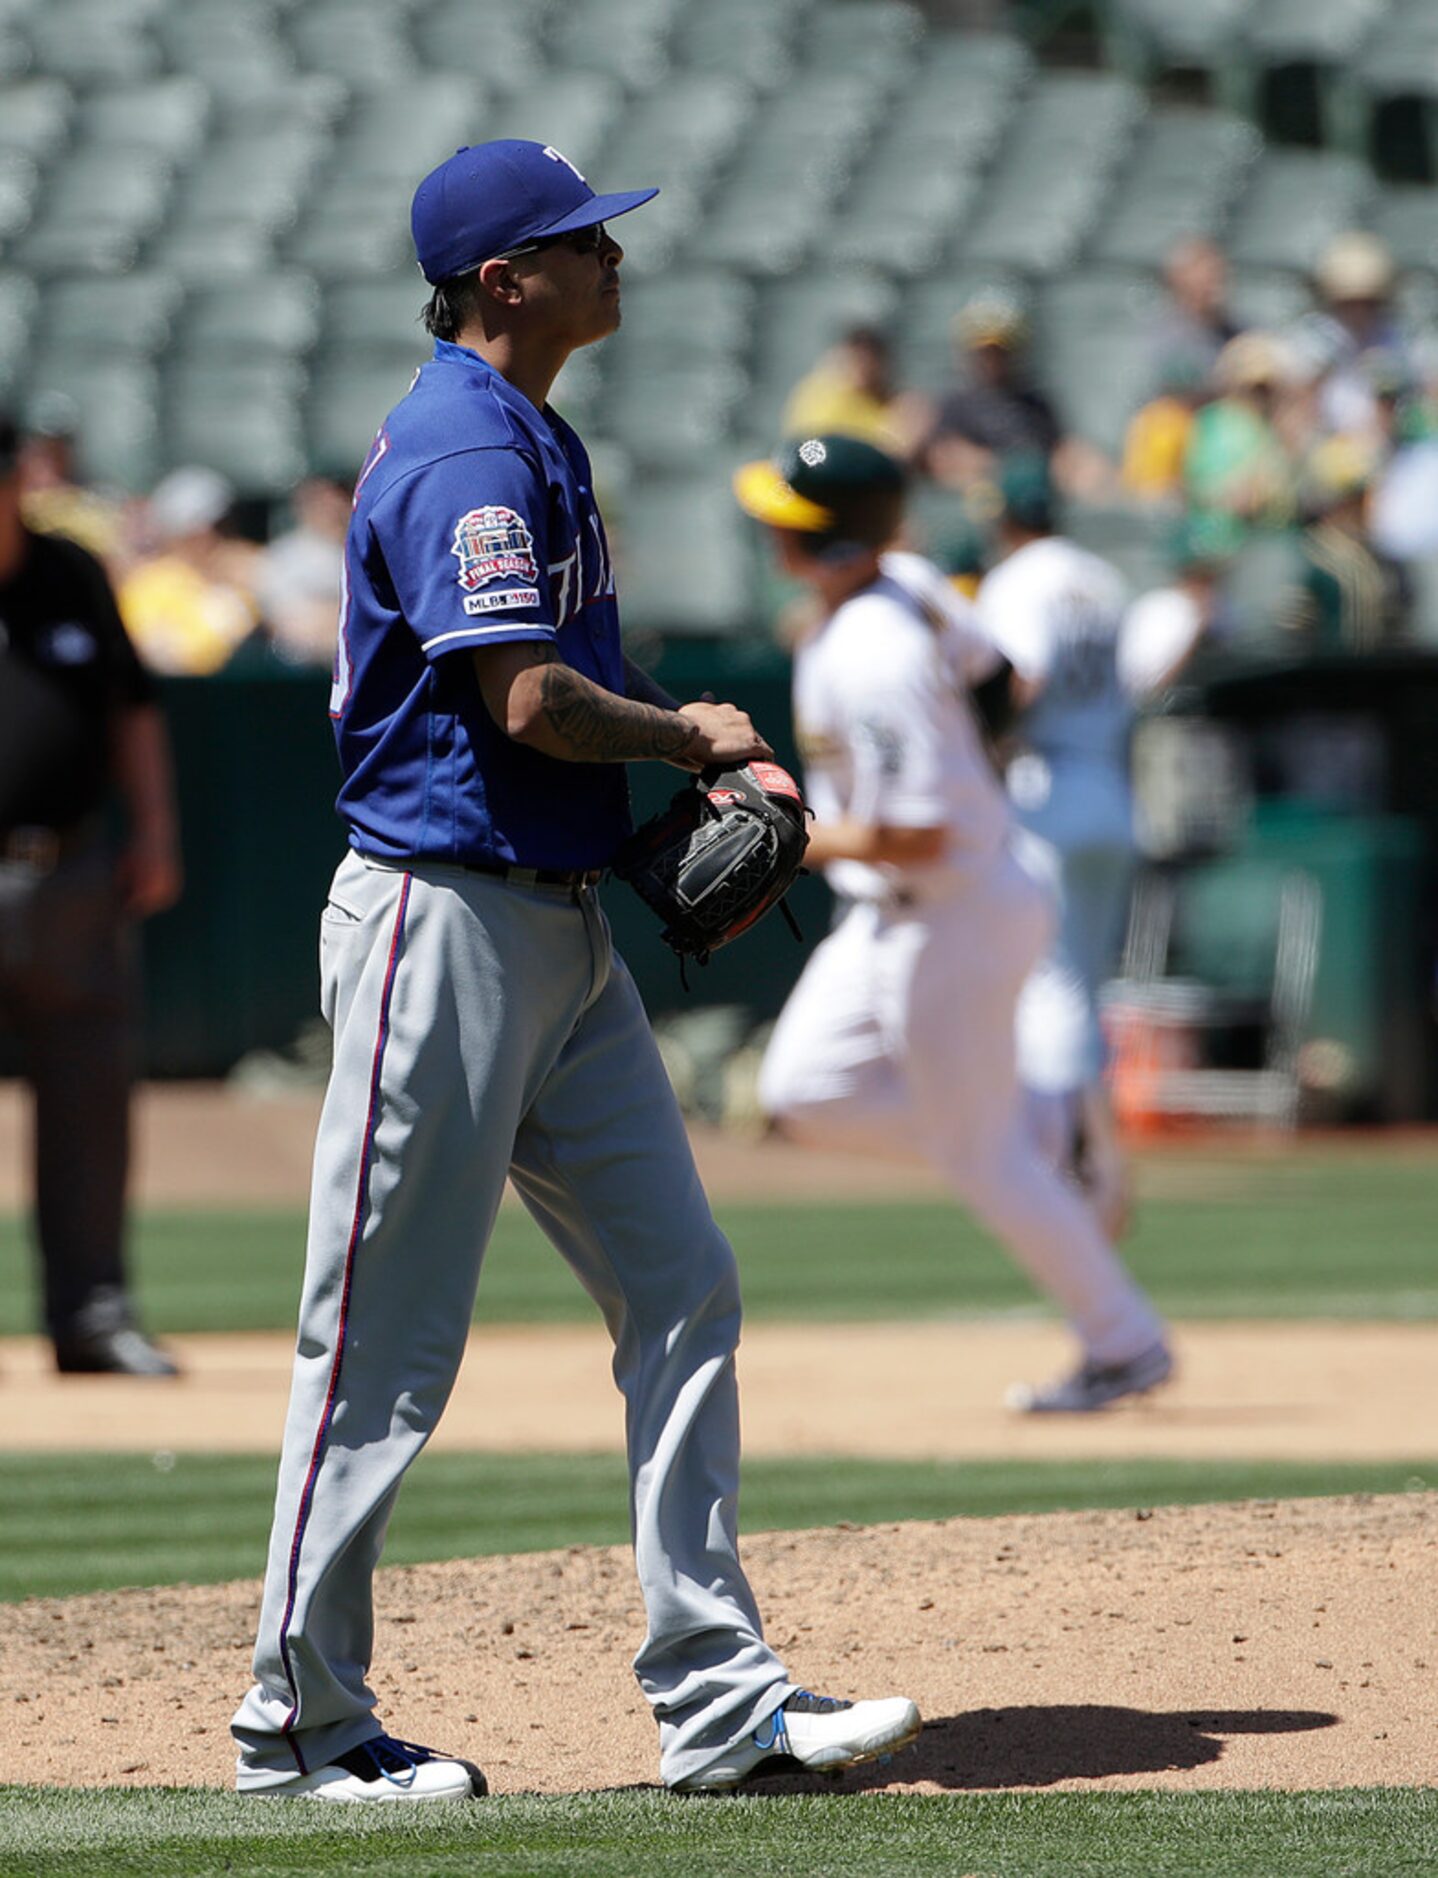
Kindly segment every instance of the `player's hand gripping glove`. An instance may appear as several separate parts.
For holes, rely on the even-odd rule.
[[[674,796],[668,808],[638,828],[617,853],[612,870],[637,891],[663,923],[662,937],[681,958],[705,963],[712,952],[744,933],[782,899],[799,872],[808,843],[805,806],[796,782],[777,764],[757,761],[739,769],[708,769]]]

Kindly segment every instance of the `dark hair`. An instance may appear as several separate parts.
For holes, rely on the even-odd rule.
[[[474,320],[479,302],[479,277],[476,271],[455,278],[435,286],[428,302],[422,310],[420,317],[424,330],[434,338],[452,342]]]

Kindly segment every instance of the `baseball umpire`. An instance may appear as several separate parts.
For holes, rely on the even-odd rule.
[[[0,414],[0,1026],[18,1036],[34,1100],[36,1227],[44,1274],[45,1316],[59,1371],[166,1377],[177,1367],[135,1324],[127,1293],[123,1249],[133,1038],[133,923],[172,904],[180,892],[180,867],[168,741],[153,685],[129,643],[104,571],[89,553],[68,540],[31,531],[21,519],[20,441],[13,421]],[[106,824],[111,787],[122,797],[128,826],[118,871]]]
[[[436,352],[382,428],[360,475],[346,550],[346,593],[333,699],[349,845],[322,917],[322,1001],[334,1033],[334,1065],[317,1142],[299,1341],[251,1689],[235,1717],[241,1791],[356,1801],[457,1797],[485,1791],[471,1764],[381,1733],[367,1676],[372,1642],[372,1577],[402,1475],[438,1421],[463,1355],[480,1265],[506,1176],[597,1303],[615,1342],[614,1373],[626,1400],[634,1550],[649,1623],[634,1669],[659,1723],[662,1779],[674,1789],[727,1788],[781,1755],[811,1767],[842,1767],[889,1751],[918,1733],[918,1710],[904,1698],[846,1704],[797,1690],[767,1643],[738,1556],[737,1274],[732,1251],[713,1222],[636,988],[612,946],[594,886],[629,829],[624,762],[656,758],[693,771],[771,754],[747,717],[731,704],[676,704],[623,658],[612,567],[583,444],[546,401],[566,356],[618,328],[622,250],[604,224],[657,192],[598,195],[554,148],[508,139],[461,150],[419,184],[412,221]]]

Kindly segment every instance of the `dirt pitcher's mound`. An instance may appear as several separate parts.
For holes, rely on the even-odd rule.
[[[831,1694],[912,1693],[927,1718],[918,1748],[883,1767],[850,1776],[851,1784],[953,1790],[1060,1787],[1304,1788],[1438,1782],[1438,1599],[1438,1494],[901,1525],[755,1537],[745,1551],[772,1639],[797,1677]],[[381,1573],[376,1668],[382,1718],[398,1733],[478,1757],[497,1791],[573,1791],[654,1780],[655,1731],[626,1666],[644,1628],[628,1553],[577,1548],[561,1553],[424,1566]],[[32,1602],[0,1611],[0,1760],[30,1781],[74,1785],[227,1783],[232,1770],[227,1718],[245,1683],[258,1587],[247,1583]]]

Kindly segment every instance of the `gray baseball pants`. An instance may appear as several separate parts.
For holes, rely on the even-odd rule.
[[[633,1543],[649,1628],[633,1667],[659,1722],[662,1777],[671,1784],[705,1767],[782,1703],[793,1687],[767,1643],[736,1550],[739,1435],[734,1357],[741,1320],[734,1254],[712,1218],[642,1005],[592,891],[518,885],[444,865],[380,866],[351,855],[339,866],[321,923],[322,1008],[334,1032],[334,1066],[318,1132],[299,1334],[251,1688],[234,1718],[240,1789],[257,1791],[323,1765],[382,1731],[366,1679],[373,1646],[372,1580],[401,1478],[440,1418],[463,1357],[481,1263],[508,1173],[529,1209],[600,1307],[614,1342],[614,1377],[625,1399]],[[423,1737],[422,1718],[409,1718],[400,1732]]]

